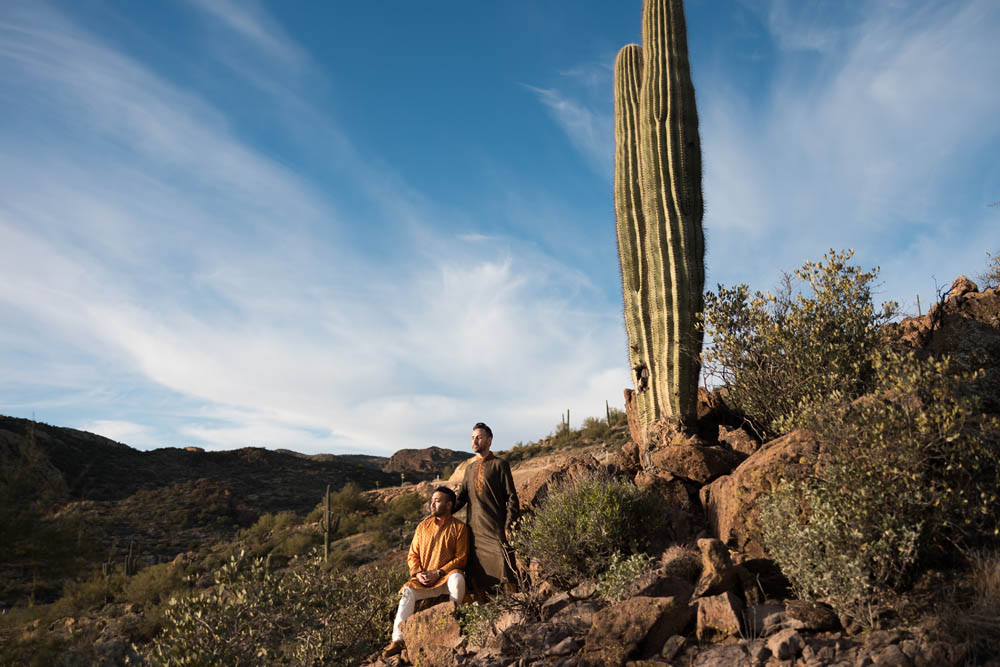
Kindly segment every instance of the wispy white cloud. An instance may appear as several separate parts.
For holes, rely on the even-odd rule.
[[[282,68],[302,68],[308,61],[308,57],[287,35],[274,19],[265,12],[254,2],[235,2],[231,0],[188,0],[193,4],[216,19],[229,29],[244,39],[269,59],[278,61],[277,65]]]
[[[706,161],[707,226],[714,243],[711,260],[740,270],[724,269],[730,279],[759,280],[770,267],[791,268],[831,247],[857,247],[859,261],[901,270],[888,284],[908,295],[933,271],[946,275],[959,272],[976,237],[985,241],[991,233],[962,197],[981,189],[965,166],[1000,138],[993,119],[1000,104],[1000,90],[986,83],[1000,78],[1000,54],[993,36],[1000,25],[1000,12],[994,3],[972,1],[894,10],[872,5],[848,28],[831,28],[836,37],[815,38],[819,59],[805,74],[794,50],[784,55],[775,80],[762,100],[745,99],[714,81],[701,87]],[[770,14],[775,39],[787,48],[808,48],[785,43],[788,36],[814,33],[813,17],[802,7],[793,16]],[[896,256],[920,256],[919,247],[928,243],[939,246],[932,263],[901,266],[892,261]],[[950,227],[966,217],[961,236],[953,234]],[[836,50],[821,47],[836,40]]]
[[[600,111],[582,100],[553,88],[542,88],[524,84],[526,88],[536,95],[540,102],[548,108],[557,124],[565,133],[574,147],[583,156],[594,171],[602,177],[610,179],[612,171],[613,143],[611,132],[612,118],[609,113]]]
[[[215,448],[252,444],[318,451],[390,452],[405,446],[465,446],[469,424],[484,418],[495,425],[500,443],[543,434],[567,406],[598,408],[626,381],[616,351],[624,345],[619,323],[581,297],[593,291],[583,274],[530,247],[511,256],[503,239],[469,257],[470,235],[455,242],[431,229],[434,207],[370,155],[362,162],[345,142],[334,159],[354,178],[345,185],[369,196],[376,219],[364,221],[410,252],[359,253],[342,241],[351,222],[310,181],[247,144],[211,102],[103,43],[54,12],[23,7],[0,26],[0,95],[22,112],[22,125],[2,130],[0,217],[0,314],[17,329],[18,348],[5,354],[36,356],[38,376],[97,363],[103,370],[86,379],[100,391],[130,396],[110,408],[96,396],[83,402],[102,411],[76,424],[134,444],[199,444]],[[250,41],[282,54],[286,39],[230,4],[205,7]],[[143,402],[158,391],[172,398],[155,426],[130,414],[154,410]],[[25,405],[14,397],[25,385],[1,384],[3,405]],[[79,377],[66,372],[59,381],[81,392]],[[47,335],[33,341],[29,332],[38,329]],[[300,59],[294,49],[281,57]]]

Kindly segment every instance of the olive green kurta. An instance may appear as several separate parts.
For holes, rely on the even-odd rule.
[[[504,583],[513,582],[513,554],[507,541],[505,533],[519,514],[519,502],[509,465],[506,461],[488,453],[487,457],[477,460],[466,469],[465,476],[458,493],[455,512],[468,504],[467,524],[471,532],[470,555],[468,571],[479,590],[489,592]],[[478,466],[482,466],[481,492],[477,492]]]

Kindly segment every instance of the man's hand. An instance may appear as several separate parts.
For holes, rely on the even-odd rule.
[[[419,583],[425,586],[432,587],[440,578],[439,571],[435,570],[436,571],[424,571],[417,574],[416,577]]]

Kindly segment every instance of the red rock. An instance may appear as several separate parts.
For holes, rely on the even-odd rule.
[[[595,615],[579,664],[597,666],[622,665],[631,654],[638,653],[638,657],[649,657],[657,654],[670,636],[681,633],[690,621],[694,612],[685,600],[669,597],[635,597],[602,610]]]
[[[714,596],[697,599],[697,619],[696,634],[699,640],[705,642],[716,642],[732,636],[738,636],[741,630],[743,607],[742,603],[731,591]]]
[[[456,606],[453,602],[447,601],[420,612],[415,613],[402,624],[403,638],[410,662],[416,665],[450,665],[448,658],[454,655],[454,649],[460,645],[463,639],[459,624],[455,617]]]
[[[782,477],[799,478],[813,471],[822,446],[815,435],[806,430],[797,430],[768,443],[748,458],[727,476],[721,477],[701,488],[700,496],[711,531],[729,547],[742,552],[747,558],[768,558],[767,553],[761,544],[758,499],[771,492]]]
[[[729,473],[738,466],[743,458],[740,454],[720,447],[685,444],[671,444],[649,450],[645,462],[647,470],[659,475],[665,472],[677,477],[699,483],[704,484]]]

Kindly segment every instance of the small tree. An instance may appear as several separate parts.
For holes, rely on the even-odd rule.
[[[872,377],[871,358],[882,342],[880,327],[895,315],[897,306],[890,301],[877,310],[872,303],[872,289],[879,270],[864,271],[849,263],[854,251],[830,251],[821,263],[808,261],[791,275],[785,274],[776,294],[756,292],[752,297],[744,284],[731,289],[718,285],[718,292],[707,293],[704,326],[710,340],[703,357],[706,375],[720,380],[728,389],[727,399],[765,433],[773,436],[796,427],[800,402],[838,392],[847,397],[857,397],[869,389]]]

